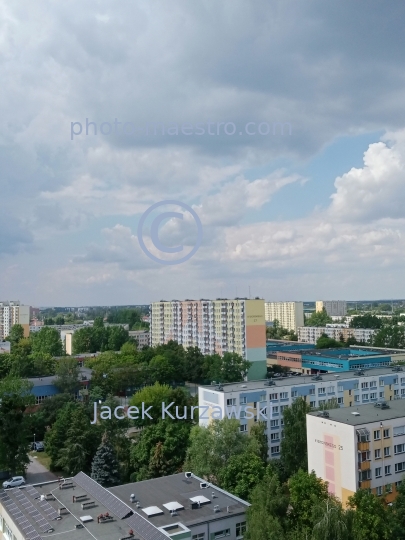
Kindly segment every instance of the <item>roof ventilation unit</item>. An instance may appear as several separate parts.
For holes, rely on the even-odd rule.
[[[329,416],[330,416],[328,411],[322,411],[316,416],[322,417],[329,418]]]
[[[209,484],[205,482],[201,482],[200,484],[200,488],[203,489],[208,488],[209,486]]]
[[[133,503],[136,501],[135,494],[131,494],[130,497],[130,502]]]
[[[270,379],[271,380],[266,380],[264,383],[265,386],[273,386],[275,385],[275,381],[274,381]]]
[[[188,479],[192,477],[192,472],[185,472],[185,477]]]
[[[220,507],[219,505],[215,505],[214,508],[214,513],[220,512]]]

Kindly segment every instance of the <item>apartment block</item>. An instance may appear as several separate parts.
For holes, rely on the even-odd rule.
[[[325,334],[329,337],[338,341],[342,339],[346,341],[348,338],[353,337],[358,341],[366,343],[370,343],[372,338],[378,330],[372,329],[367,329],[349,328],[336,325],[329,325],[326,327],[317,327],[303,326],[299,327],[297,333],[299,341],[306,343],[311,343],[315,344],[318,339],[324,334]]]
[[[304,311],[303,302],[265,302],[265,321],[272,322],[277,320],[282,327],[295,332],[297,331],[298,327],[304,326]]]
[[[129,331],[129,337],[130,337],[137,341],[139,349],[145,346],[148,346],[150,342],[150,335],[148,331],[142,330],[139,330],[135,331]]]
[[[214,419],[233,417],[239,419],[241,432],[249,433],[252,426],[257,422],[265,422],[269,448],[269,458],[279,458],[281,442],[283,435],[283,412],[297,397],[304,397],[312,408],[317,408],[333,400],[348,413],[360,404],[376,403],[381,400],[391,403],[397,400],[405,399],[405,372],[394,371],[399,368],[382,367],[361,371],[349,371],[332,374],[292,376],[280,377],[269,380],[225,384],[218,386],[199,386],[199,406],[206,409],[200,409],[199,425],[207,425]],[[401,401],[402,407],[405,412],[405,402]]]
[[[21,305],[19,301],[0,301],[0,340],[4,340],[10,333],[12,326],[19,324],[24,328],[24,337],[29,337],[30,310],[30,306]]]
[[[345,504],[349,496],[353,495],[358,489],[368,489],[377,496],[385,496],[388,503],[393,501],[405,472],[405,406],[403,401],[389,401],[360,406],[353,409],[335,409],[319,413],[311,413],[307,415],[308,467],[309,471],[314,470],[317,476],[328,482],[329,492],[337,496]],[[403,375],[398,374],[399,378],[405,382]]]
[[[337,316],[342,317],[347,314],[347,302],[342,300],[332,300],[330,301],[316,301],[316,311],[321,312],[324,308],[329,316]]]
[[[235,299],[168,301],[153,302],[150,307],[151,321],[150,331],[152,347],[173,340],[186,347],[196,346],[205,354],[212,354],[217,353],[222,355],[226,352],[234,352],[253,363],[248,375],[248,379],[259,379],[264,377],[266,373],[266,334],[264,300],[258,299],[235,298]]]

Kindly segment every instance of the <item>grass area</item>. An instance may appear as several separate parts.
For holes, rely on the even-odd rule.
[[[30,456],[35,459],[40,463],[47,469],[50,470],[50,466],[51,460],[50,456],[44,451],[45,452],[38,452],[30,451]],[[56,475],[63,476],[63,473],[60,471],[51,471]]]

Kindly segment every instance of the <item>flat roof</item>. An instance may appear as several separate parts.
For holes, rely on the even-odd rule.
[[[346,424],[354,426],[381,421],[383,422],[397,418],[405,417],[405,400],[402,399],[395,400],[386,402],[389,408],[383,409],[376,407],[372,404],[359,405],[358,407],[346,407],[338,409],[334,409],[328,410],[329,416],[328,420]],[[310,416],[319,416],[319,411],[309,413]],[[352,413],[360,413],[357,415]]]
[[[28,378],[28,381],[32,383],[34,387],[43,386],[53,385],[57,378],[56,374],[51,376],[39,377]],[[92,369],[84,367],[81,367],[79,373],[79,382],[82,381],[81,377],[86,377],[87,380],[90,380],[92,376]]]
[[[146,517],[148,521],[158,528],[175,523],[180,522],[187,527],[197,526],[198,524],[223,518],[227,515],[233,515],[244,514],[249,504],[209,483],[207,488],[201,488],[200,483],[207,483],[203,480],[193,475],[187,479],[184,472],[174,475],[113,487],[108,490],[139,513],[144,508],[155,506],[164,510],[163,514]],[[164,505],[175,501],[185,508],[177,511],[178,516],[171,516],[170,512]],[[200,503],[200,507],[192,509],[192,499],[203,496],[207,500]],[[130,501],[131,494],[135,495],[136,499],[140,504],[140,508]],[[214,511],[214,506],[219,506],[219,512]],[[228,506],[231,514],[226,511]]]
[[[292,386],[306,384],[312,384],[319,381],[312,380],[313,374],[309,375],[292,376],[272,378],[276,385],[268,386],[264,383],[270,379],[232,383],[221,383],[223,393],[239,391],[238,392],[244,391],[246,392],[254,390],[268,389],[287,386]],[[320,374],[323,382],[332,382],[342,380],[357,378],[359,379],[363,377],[389,375],[397,373],[393,369],[393,367],[377,367],[375,368],[363,369],[364,375],[356,375],[356,370],[345,371],[334,374],[332,373],[324,373]],[[202,385],[199,387],[213,391],[218,391],[217,385]]]

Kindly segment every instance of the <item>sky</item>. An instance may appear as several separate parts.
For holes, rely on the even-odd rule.
[[[33,3],[0,0],[0,300],[17,300],[35,306],[140,304],[163,299],[234,297],[257,296],[270,300],[405,298],[405,108],[404,3],[369,0],[330,2],[323,0],[203,0],[71,1],[37,0]],[[150,211],[140,232],[146,250],[168,265],[149,258],[141,248],[138,229],[141,218],[154,203],[177,201]],[[198,244],[198,224],[187,208],[192,208],[202,226],[201,245],[187,261],[176,263]],[[153,233],[152,221],[162,245],[174,248],[173,253],[162,252]],[[155,221],[161,212],[177,212],[180,216]]]

